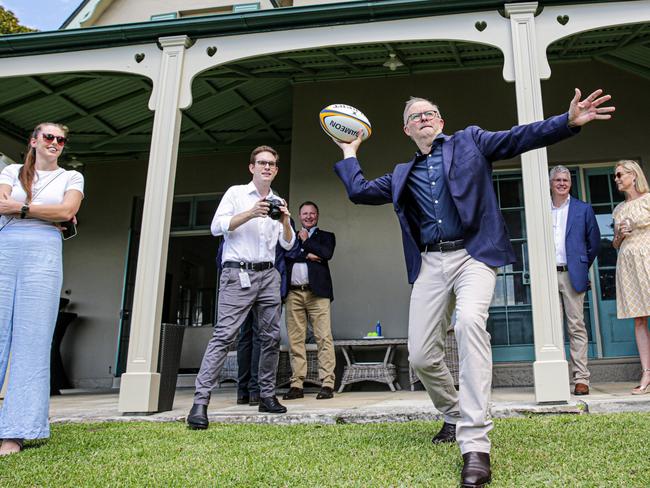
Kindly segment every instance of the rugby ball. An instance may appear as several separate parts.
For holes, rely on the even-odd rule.
[[[372,131],[370,122],[366,116],[359,110],[351,106],[343,104],[331,104],[320,111],[319,117],[321,126],[328,135],[342,142],[350,142],[356,139],[358,132],[362,130],[362,140],[366,140],[370,136]]]

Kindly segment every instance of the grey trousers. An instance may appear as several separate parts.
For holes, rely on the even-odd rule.
[[[251,284],[251,288],[241,288],[239,276],[240,269],[224,268],[221,275],[218,299],[218,318],[213,335],[207,346],[195,384],[194,404],[207,405],[226,358],[227,354],[250,310],[254,307],[258,323],[258,330],[260,342],[260,356],[258,380],[261,398],[275,395],[275,384],[279,354],[281,304],[280,275],[275,268],[261,272],[247,271]]]
[[[570,345],[570,363],[573,382],[589,385],[590,373],[587,366],[588,358],[588,336],[584,320],[584,302],[585,292],[580,293],[576,292],[571,283],[568,272],[557,272],[558,280],[561,312],[566,313],[567,323],[567,328]]]
[[[496,280],[496,270],[474,259],[464,249],[445,253],[437,252],[422,253],[422,265],[419,276],[413,286],[410,303],[408,345],[410,363],[417,373],[435,406],[444,416],[446,423],[456,424],[456,437],[462,454],[472,451],[490,452],[488,433],[493,427],[488,411],[492,376],[492,358],[489,334],[485,328]],[[444,344],[451,316],[455,307],[456,313],[455,332],[458,345],[459,361],[459,392],[455,391],[453,379],[444,360]]]

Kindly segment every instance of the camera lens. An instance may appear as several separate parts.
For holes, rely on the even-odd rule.
[[[278,220],[282,217],[282,212],[278,206],[274,204],[271,204],[268,215],[272,220]]]

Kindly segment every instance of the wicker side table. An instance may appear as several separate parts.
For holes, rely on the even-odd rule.
[[[396,346],[407,344],[407,339],[403,338],[395,339],[373,339],[339,340],[334,341],[334,345],[340,347],[345,358],[346,363],[338,392],[341,393],[347,385],[358,382],[365,381],[372,381],[387,384],[392,391],[402,389],[397,381],[397,369],[393,361],[394,354]],[[357,361],[353,352],[353,348],[386,348],[383,361],[377,362]]]

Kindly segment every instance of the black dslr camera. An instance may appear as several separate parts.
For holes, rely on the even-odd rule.
[[[265,201],[269,203],[269,207],[268,216],[273,220],[279,220],[283,214],[282,210],[279,208],[284,205],[284,201],[281,199],[273,196],[265,199]]]

